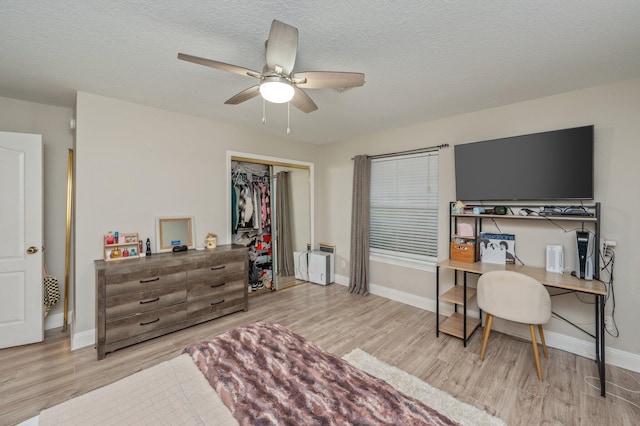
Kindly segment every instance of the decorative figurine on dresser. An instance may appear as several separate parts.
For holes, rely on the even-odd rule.
[[[208,249],[216,248],[217,244],[217,235],[213,233],[208,233],[204,240],[205,246]]]

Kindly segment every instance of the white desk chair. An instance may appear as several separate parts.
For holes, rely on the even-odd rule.
[[[549,357],[544,337],[542,326],[550,320],[551,314],[551,306],[550,295],[542,284],[532,277],[514,271],[491,271],[480,276],[477,288],[477,304],[487,314],[483,336],[483,341],[480,359],[483,360],[494,316],[507,320],[522,323],[529,324],[535,360],[539,379],[543,380],[536,335],[534,325],[537,325],[545,357]]]

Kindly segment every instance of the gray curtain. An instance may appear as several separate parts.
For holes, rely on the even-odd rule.
[[[289,175],[288,171],[283,171],[276,174],[276,217],[277,273],[281,276],[291,276],[295,274],[292,239],[290,214]]]
[[[359,155],[354,158],[354,170],[352,200],[351,234],[350,253],[351,264],[350,275],[349,292],[364,295],[369,294],[369,245],[370,233],[369,229],[370,184],[370,179],[371,159],[365,155]]]

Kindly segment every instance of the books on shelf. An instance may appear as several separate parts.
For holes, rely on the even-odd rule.
[[[515,264],[515,235],[511,234],[489,233],[481,233],[478,243],[480,250],[480,262],[499,264]]]

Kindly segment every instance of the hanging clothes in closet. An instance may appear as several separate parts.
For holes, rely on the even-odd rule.
[[[271,192],[270,167],[266,165],[253,163],[232,161],[232,186],[231,190],[232,200],[232,237],[233,243],[249,247],[249,278],[250,292],[265,288],[274,290],[273,275],[271,221],[271,208],[270,204]]]

